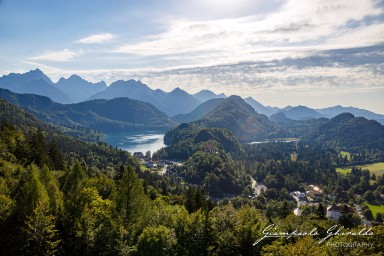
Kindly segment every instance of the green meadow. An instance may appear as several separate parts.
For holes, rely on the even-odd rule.
[[[352,167],[357,167],[363,169],[368,169],[371,173],[375,173],[376,176],[384,174],[384,162],[378,162],[378,163],[362,165],[358,165],[345,167],[340,167],[336,168],[336,171],[340,173],[345,174],[350,173],[350,172],[352,169]]]
[[[379,212],[383,214],[384,214],[384,205],[374,205],[367,203],[366,204],[372,212],[373,215],[376,219],[376,214]]]

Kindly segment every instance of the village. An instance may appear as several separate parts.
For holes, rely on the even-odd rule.
[[[293,212],[296,216],[301,216],[302,212],[305,207],[317,207],[321,203],[326,209],[326,217],[338,221],[343,211],[345,211],[344,205],[350,213],[359,217],[365,226],[372,226],[371,221],[368,221],[363,214],[360,206],[356,204],[351,205],[345,204],[336,204],[331,202],[334,196],[325,194],[323,190],[317,185],[310,184],[305,189],[305,191],[294,191],[289,193],[296,202],[297,206]],[[156,160],[152,158],[149,151],[144,154],[141,152],[134,152],[133,156],[140,160],[143,169],[161,175],[168,175],[175,174],[175,166],[183,166],[182,162],[175,160]],[[256,198],[264,193],[268,188],[264,185],[251,178],[252,180],[252,189],[253,193],[248,198]],[[234,196],[230,194],[224,195],[229,198]],[[223,198],[211,198],[215,201]]]
[[[169,175],[175,171],[173,166],[180,166],[183,164],[179,161],[173,160],[156,160],[152,158],[150,152],[148,151],[145,155],[141,152],[135,152],[134,151],[133,156],[139,159],[144,170],[146,170],[157,173],[160,175]]]

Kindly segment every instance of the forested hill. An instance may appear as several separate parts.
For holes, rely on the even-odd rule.
[[[205,115],[199,120],[195,122],[201,126],[210,127],[227,128],[242,142],[249,142],[269,138],[283,137],[287,134],[283,130],[276,127],[265,115],[259,114],[239,96],[231,96],[221,101],[212,111],[211,111]]]
[[[237,138],[227,129],[221,128],[203,127],[193,123],[189,124],[184,123],[166,132],[164,139],[165,144],[169,145],[169,146],[158,151],[154,156],[157,158],[180,159],[187,159],[194,153],[198,151],[213,152],[217,152],[221,150],[232,153],[241,151],[242,147]]]
[[[257,140],[268,139],[294,137],[304,140],[318,142],[333,147],[349,150],[364,148],[369,149],[384,149],[384,126],[373,120],[368,120],[362,117],[356,117],[349,113],[344,113],[330,119],[322,118],[310,120],[294,120],[287,118],[282,112],[277,123],[270,121],[265,115],[261,115],[255,112],[251,106],[247,104],[239,96],[232,96],[222,100],[209,112],[200,119],[190,123],[195,127],[208,127],[225,128],[232,132],[240,142],[248,142]],[[181,125],[166,134],[165,140],[174,142],[185,130]]]
[[[384,150],[384,126],[378,122],[373,120],[368,120],[362,117],[356,117],[349,113],[344,113],[330,119],[321,119],[316,121],[310,122],[313,128],[302,132],[302,136],[307,139],[322,142],[330,146],[348,149],[353,148],[374,148]]]
[[[70,127],[77,126],[98,130],[105,132],[118,131],[129,129],[154,128],[164,128],[169,127],[174,123],[167,115],[148,103],[126,98],[117,98],[110,100],[94,100],[76,104],[62,104],[54,102],[47,97],[30,94],[17,94],[5,89],[0,89],[0,97],[16,105],[21,107],[45,121]]]
[[[134,164],[134,160],[129,153],[115,148],[104,143],[91,143],[69,136],[65,135],[59,131],[55,127],[40,120],[31,114],[1,99],[0,100],[0,121],[3,125],[16,127],[16,133],[20,139],[13,139],[14,143],[10,153],[20,156],[24,154],[28,155],[33,153],[34,157],[25,157],[22,163],[32,162],[42,165],[48,155],[42,152],[48,152],[50,147],[55,148],[63,153],[63,160],[67,160],[68,164],[72,164],[75,159],[81,161],[97,169],[102,169],[109,165],[117,167],[121,164]],[[29,152],[27,144],[32,142],[35,146],[30,148],[35,152]],[[28,141],[23,137],[32,138]],[[32,158],[39,156],[37,160]]]

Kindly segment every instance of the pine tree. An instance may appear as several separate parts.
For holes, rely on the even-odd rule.
[[[195,190],[192,185],[189,185],[187,190],[186,193],[186,201],[185,206],[189,213],[191,213],[195,211],[196,209],[196,199]]]
[[[325,219],[325,210],[322,204],[323,203],[319,203],[317,208],[316,210],[316,214],[319,219]]]
[[[116,199],[116,204],[117,210],[122,218],[125,226],[135,223],[144,213],[147,201],[147,197],[144,193],[144,189],[141,182],[137,176],[132,166],[127,166],[122,176],[119,186],[118,191],[118,195]]]
[[[30,152],[29,156],[29,160],[30,162],[35,164],[40,167],[41,167],[48,162],[48,157],[46,144],[44,136],[41,129],[38,129],[32,136],[29,143]]]
[[[64,158],[62,154],[58,148],[56,141],[53,140],[48,146],[48,156],[50,160],[49,162],[52,169],[61,170],[65,170],[65,163]]]
[[[31,215],[27,217],[27,219],[25,222],[25,227],[23,230],[25,235],[26,243],[23,252],[24,255],[56,255],[58,250],[59,243],[61,242],[59,238],[57,233],[58,231],[55,227],[55,217],[49,213],[49,208],[45,202],[39,202]]]

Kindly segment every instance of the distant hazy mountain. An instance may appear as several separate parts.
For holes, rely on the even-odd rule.
[[[179,88],[177,88],[172,91],[171,92],[166,94],[164,98],[161,101],[159,105],[159,109],[163,111],[169,115],[169,116],[173,116],[179,114],[189,113],[190,112],[197,107],[200,103],[197,99],[183,90]]]
[[[55,85],[40,69],[35,69],[23,74],[19,74],[13,73],[0,77],[0,88],[8,89],[17,93],[28,93],[46,96],[56,102],[63,103],[75,103],[91,99],[111,99],[119,97],[126,97],[150,103],[170,116],[190,113],[202,103],[211,99],[222,98],[226,98],[225,94],[216,94],[209,90],[203,90],[193,95],[189,94],[181,89],[177,88],[171,92],[167,93],[159,89],[154,90],[141,82],[133,80],[125,81],[121,80],[113,83],[109,86],[106,86],[105,82],[93,83],[86,81],[77,75],[73,75],[67,79],[61,78]],[[283,112],[286,118],[294,120],[309,120],[324,117],[331,118],[339,114],[347,112],[369,119],[372,119],[384,124],[384,115],[375,113],[367,110],[350,107],[337,106],[320,109],[314,109],[303,106],[294,107],[288,106],[282,109],[268,106],[264,106],[249,96],[245,101],[249,104],[260,114],[264,114],[270,117],[280,111]],[[208,107],[208,104],[190,115],[180,116],[175,117],[175,119],[182,118],[178,121],[191,121],[201,117],[201,113],[205,114],[203,109]],[[281,121],[282,115],[271,118]]]
[[[384,115],[379,114],[363,109],[356,108],[352,107],[344,107],[339,105],[337,106],[320,109],[316,109],[316,111],[326,117],[331,118],[342,113],[346,113],[347,112],[352,114],[356,116],[357,117],[364,117],[368,119],[372,119],[384,124]]]
[[[56,83],[56,87],[69,96],[71,103],[76,103],[84,101],[89,99],[90,95],[93,95],[99,92],[104,91],[107,87],[106,83],[103,81],[96,83],[92,83],[85,80],[77,75],[71,75],[68,79],[62,78]]]
[[[155,106],[160,110],[171,116],[178,114],[182,114],[187,113],[191,111],[198,106],[200,102],[195,98],[191,95],[184,91],[179,88],[177,88],[172,91],[168,93],[161,90],[153,90],[146,85],[139,81],[132,80],[126,81],[121,80],[113,83],[105,90],[94,95],[89,99],[112,99],[118,97],[127,97],[151,103]]]
[[[8,89],[16,93],[31,93],[46,96],[57,102],[66,103],[71,102],[68,96],[57,88],[54,85],[50,79],[40,70],[36,69],[37,70],[32,70],[26,73],[20,74],[10,73],[12,74],[2,76],[0,79],[0,88]]]
[[[281,112],[278,112],[270,116],[269,119],[270,120],[277,123],[285,123],[292,122],[293,120],[289,118],[287,118],[287,117],[284,113],[284,112],[279,111]]]
[[[192,95],[201,102],[205,102],[211,99],[221,98],[225,98],[227,97],[226,95],[222,93],[223,94],[216,94],[209,90],[203,90],[195,94]]]
[[[117,98],[110,100],[94,100],[76,104],[62,104],[54,102],[47,97],[30,94],[17,94],[5,89],[0,89],[0,97],[17,106],[19,106],[43,120],[52,123],[71,127],[76,126],[80,126],[106,132],[117,131],[121,131],[129,129],[156,128],[162,128],[169,127],[174,124],[166,114],[158,110],[151,104],[144,102],[127,98]]]
[[[244,101],[253,107],[256,112],[260,114],[263,114],[269,117],[270,116],[275,113],[276,113],[276,111],[263,105],[257,101],[252,98],[253,97],[247,97],[249,98],[245,98]]]
[[[287,118],[289,118],[295,120],[306,120],[315,119],[323,117],[322,115],[315,110],[304,106],[298,106],[296,107],[291,107],[285,108],[283,112]]]
[[[296,120],[307,120],[321,118],[321,117],[332,118],[340,114],[345,113],[350,113],[358,117],[363,117],[370,120],[372,119],[384,124],[384,115],[378,114],[364,109],[360,109],[352,107],[343,107],[339,105],[337,106],[320,109],[314,109],[303,106],[299,106],[295,107],[291,106],[288,106],[277,112],[276,113],[280,112],[284,113],[285,117],[289,119]],[[274,115],[269,119],[277,122],[278,118],[282,122],[281,115],[276,116]]]
[[[207,101],[201,104],[191,112],[187,114],[181,114],[173,116],[172,119],[173,120],[180,123],[187,123],[195,121],[203,117],[203,116],[211,111],[225,99],[222,98],[215,98]]]
[[[205,115],[195,123],[208,127],[226,128],[236,135],[239,140],[243,142],[250,142],[250,141],[268,138],[281,137],[285,135],[285,133],[277,128],[265,115],[259,114],[239,96],[231,96],[221,101],[212,111],[211,111]]]

